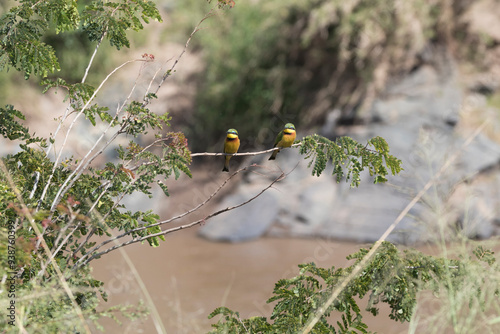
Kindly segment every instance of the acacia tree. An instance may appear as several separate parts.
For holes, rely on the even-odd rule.
[[[95,102],[110,77],[131,63],[159,61],[153,55],[145,53],[142,58],[129,60],[103,76],[99,86],[88,85],[87,79],[102,44],[106,41],[118,50],[130,46],[126,31],[138,31],[151,20],[162,21],[154,2],[141,0],[91,1],[83,8],[78,7],[76,1],[66,0],[41,1],[25,0],[12,8],[0,18],[0,70],[12,69],[22,72],[26,78],[38,77],[46,92],[51,89],[63,90],[67,104],[48,139],[35,136],[20,122],[25,118],[24,112],[10,105],[0,107],[0,132],[5,140],[17,141],[21,152],[3,157],[0,163],[1,263],[3,291],[13,292],[8,296],[2,295],[1,308],[15,306],[10,318],[1,317],[0,324],[8,330],[53,332],[62,328],[76,332],[90,332],[89,321],[96,322],[102,316],[114,317],[116,311],[137,317],[137,309],[117,307],[99,313],[95,311],[101,297],[106,300],[102,287],[104,283],[93,279],[89,269],[89,262],[118,248],[146,240],[153,247],[159,246],[165,235],[199,224],[215,216],[244,205],[258,196],[284,177],[279,175],[257,195],[233,207],[214,212],[204,218],[179,227],[168,228],[168,224],[195,211],[210,200],[239,173],[259,166],[247,166],[230,175],[211,196],[199,205],[180,215],[163,219],[152,211],[130,211],[121,202],[124,197],[136,193],[151,195],[151,188],[156,185],[168,196],[168,190],[163,181],[171,177],[178,178],[181,173],[191,176],[189,167],[192,158],[201,155],[222,155],[222,153],[205,153],[191,154],[186,137],[180,132],[168,132],[169,114],[157,115],[149,110],[164,82],[174,74],[177,65],[199,27],[195,27],[182,52],[164,72],[152,75],[148,90],[141,92],[142,100],[132,100],[132,93],[138,88],[134,85],[115,110]],[[332,141],[317,135],[302,138],[295,146],[309,160],[313,175],[320,175],[331,162],[338,181],[345,177],[354,187],[359,185],[361,171],[368,169],[375,182],[384,182],[388,173],[397,174],[401,169],[401,161],[389,154],[388,144],[378,136],[363,145],[346,136]],[[53,76],[61,68],[54,47],[44,42],[43,37],[50,31],[60,34],[78,30],[96,45],[81,80],[75,83]],[[68,138],[75,135],[75,129],[84,117],[89,124],[102,126],[103,130],[81,160],[66,155]],[[116,150],[117,161],[107,161],[104,166],[95,166],[94,161],[108,150]],[[212,11],[200,20],[200,24],[216,11],[233,6],[235,2],[219,0]],[[148,131],[156,133],[154,139],[146,145],[140,141]],[[134,138],[125,146],[115,144],[120,137]],[[237,155],[253,155],[267,153],[271,151],[243,153]],[[98,244],[95,240],[97,236],[106,238]]]
[[[266,302],[275,304],[269,320],[263,316],[244,318],[238,312],[225,307],[219,307],[210,314],[210,318],[222,315],[214,327],[213,333],[370,333],[357,300],[367,297],[368,301],[365,311],[378,316],[380,303],[387,303],[390,309],[389,319],[401,322],[409,322],[416,311],[418,294],[423,291],[430,291],[442,300],[450,299],[454,302],[446,306],[448,312],[440,313],[438,319],[433,319],[423,326],[427,333],[441,333],[450,328],[456,333],[474,333],[478,332],[497,333],[498,327],[493,327],[499,320],[498,314],[488,318],[483,312],[487,310],[498,310],[500,270],[492,251],[479,246],[473,250],[473,256],[460,259],[451,259],[426,255],[412,249],[401,251],[394,245],[385,241],[374,245],[370,250],[364,248],[346,258],[356,261],[348,268],[319,268],[314,263],[300,264],[298,275],[289,279],[282,279],[277,282],[273,291],[273,296]],[[330,315],[336,313],[340,315],[340,320],[331,322]],[[327,302],[336,291],[338,295],[331,304]],[[358,268],[363,269],[354,274]]]

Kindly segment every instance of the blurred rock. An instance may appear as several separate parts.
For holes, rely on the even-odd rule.
[[[211,219],[204,225],[200,229],[199,234],[205,238],[218,241],[239,242],[254,239],[264,234],[275,220],[280,208],[275,192],[267,191],[254,200],[240,208],[219,215]],[[243,188],[240,192],[226,197],[224,201],[219,206],[218,210],[234,206],[244,202],[259,193],[263,189],[259,187],[251,186]]]

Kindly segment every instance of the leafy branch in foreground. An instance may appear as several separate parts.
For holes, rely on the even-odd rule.
[[[57,0],[48,1],[26,0],[13,7],[0,18],[0,71],[7,67],[12,67],[19,71],[23,71],[27,79],[31,74],[43,77],[60,69],[60,65],[52,46],[42,41],[44,35],[53,28],[57,33],[76,30],[82,25],[83,31],[91,41],[100,41],[104,38],[108,39],[111,45],[119,49],[124,46],[129,48],[129,41],[126,35],[127,30],[139,31],[143,29],[142,21],[148,24],[150,19],[161,21],[161,16],[153,1],[138,0],[134,1],[121,0],[114,2],[92,1],[79,13],[77,1]]]
[[[415,310],[418,293],[424,290],[430,290],[436,295],[458,295],[466,291],[466,298],[461,298],[467,307],[477,307],[483,310],[487,302],[484,297],[487,295],[499,299],[500,268],[496,263],[492,252],[479,246],[473,252],[477,258],[450,259],[425,255],[415,250],[400,251],[391,243],[383,242],[375,255],[360,274],[348,285],[315,325],[310,333],[369,333],[356,299],[369,298],[366,310],[376,316],[379,312],[378,303],[387,303],[391,309],[389,317],[393,320],[403,322],[410,320]],[[313,316],[335,288],[352,270],[369,251],[362,249],[346,258],[355,260],[354,264],[346,268],[319,268],[313,263],[299,265],[299,274],[295,277],[278,281],[273,291],[274,295],[266,303],[277,302],[269,319],[265,317],[254,317],[243,320],[238,313],[226,307],[219,307],[210,314],[208,318],[223,315],[215,325],[212,333],[300,333],[309,318]],[[334,313],[340,315],[341,320],[333,323],[330,316]],[[484,277],[488,277],[492,280],[491,284],[485,285]]]
[[[67,107],[51,137],[47,139],[35,137],[21,122],[26,116],[12,106],[0,107],[0,135],[7,140],[19,140],[21,150],[0,159],[0,208],[0,244],[16,248],[15,260],[7,258],[7,251],[0,254],[0,290],[6,291],[7,285],[15,284],[17,314],[12,321],[2,316],[0,326],[6,332],[45,331],[90,332],[88,321],[126,311],[123,315],[133,315],[124,307],[101,312],[94,311],[101,299],[107,300],[100,287],[104,284],[91,277],[89,266],[71,269],[96,243],[97,237],[112,236],[111,231],[134,231],[129,234],[157,246],[163,237],[159,226],[147,226],[157,223],[161,217],[150,211],[130,212],[121,202],[124,197],[133,193],[142,193],[151,196],[151,189],[156,182],[167,196],[169,191],[162,180],[173,177],[177,178],[183,173],[189,176],[190,153],[184,134],[164,131],[169,119],[168,114],[160,115],[151,112],[148,107],[157,95],[149,90],[157,74],[150,78],[150,85],[137,102],[132,97],[142,72],[142,66],[128,96],[121,97],[115,112],[111,113],[108,105],[98,105],[96,98],[109,78],[128,64],[135,62],[149,63],[156,59],[151,55],[126,62],[112,70],[96,88],[85,81],[101,42],[106,38],[118,49],[129,46],[127,34],[129,30],[139,31],[151,19],[162,21],[154,2],[141,0],[136,1],[120,0],[110,2],[90,1],[84,6],[72,0],[47,1],[27,0],[18,3],[0,16],[0,70],[12,68],[24,73],[25,79],[36,75],[45,87],[44,93],[50,89],[62,90]],[[53,29],[56,33],[78,31],[98,44],[88,62],[85,74],[80,83],[72,83],[62,78],[45,78],[61,68],[54,47],[42,41]],[[99,126],[102,131],[95,136],[89,136],[93,146],[77,160],[68,151],[67,142],[77,126]],[[180,54],[157,86],[156,92],[177,65],[197,29],[198,25]],[[117,153],[112,161],[107,157],[104,167],[91,164],[114,148]],[[150,144],[143,144],[142,137],[150,131],[156,135]],[[127,136],[130,144],[117,147],[116,140]],[[2,307],[10,303],[9,297],[3,294],[0,303]],[[90,121],[82,125],[81,114]],[[62,138],[56,134],[64,129]],[[133,229],[145,226],[149,227],[139,230]]]
[[[331,161],[334,168],[332,174],[336,176],[338,183],[344,176],[347,180],[351,180],[351,187],[358,187],[361,181],[360,174],[367,167],[371,177],[374,176],[374,183],[382,183],[387,181],[388,169],[392,175],[398,174],[402,169],[401,164],[401,160],[389,154],[389,147],[386,141],[380,137],[375,137],[369,140],[365,146],[347,136],[339,137],[334,142],[322,136],[315,134],[303,138],[300,142],[300,154],[305,155],[307,159],[312,159],[309,163],[308,167],[313,166],[312,175],[320,175],[326,168],[328,162]],[[345,168],[348,172],[343,172]]]

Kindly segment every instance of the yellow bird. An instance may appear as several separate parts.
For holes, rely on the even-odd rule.
[[[284,128],[278,135],[275,141],[274,146],[274,147],[283,148],[289,147],[294,143],[296,136],[295,126],[291,123],[287,123]],[[269,159],[269,160],[273,160],[277,157],[276,156],[280,151],[280,149],[274,151]]]
[[[224,146],[223,153],[231,154],[235,154],[238,150],[240,145],[240,141],[239,139],[237,130],[233,129],[228,129],[227,134],[224,142]],[[226,155],[225,158],[224,156],[225,160],[224,166],[222,171],[225,172],[229,172],[229,161],[231,157],[232,156]]]

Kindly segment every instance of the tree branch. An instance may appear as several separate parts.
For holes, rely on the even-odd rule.
[[[94,247],[89,253],[95,252],[103,246],[109,243],[126,236],[132,233],[144,230],[149,228],[166,224],[186,216],[191,213],[198,210],[212,199],[232,178],[241,172],[245,171],[250,167],[255,167],[258,165],[254,164],[240,169],[235,172],[220,185],[207,199],[195,207],[183,213],[171,218],[154,224],[146,225],[127,231],[121,234],[110,239],[104,241],[100,244]],[[80,246],[78,250],[82,247]],[[88,240],[84,241],[87,242]]]
[[[78,263],[85,257],[83,257],[77,262],[73,268],[77,268],[83,266],[87,264],[94,259],[110,252],[114,250],[128,245],[146,240],[150,238],[161,236],[185,229],[204,223],[208,220],[225,212],[233,210],[249,203],[257,198],[270,188],[276,183],[282,180],[286,176],[283,171],[279,176],[257,194],[249,199],[239,204],[235,205],[231,207],[227,207],[213,213],[202,219],[193,222],[153,234],[147,236],[137,237],[133,239],[123,243],[114,246],[104,251],[94,254],[80,264]],[[234,176],[237,173],[242,171],[247,168],[244,168],[234,173],[230,178]],[[106,242],[117,240],[118,237],[116,237]],[[153,226],[153,225],[145,227],[147,228]]]
[[[251,152],[237,153],[233,154],[221,153],[217,153],[205,152],[195,153],[191,154],[191,157],[208,156],[254,156],[271,153],[272,152],[278,150],[286,149],[287,148],[283,148],[273,147],[273,148],[261,151]],[[376,151],[365,147],[363,149],[370,152],[378,154],[379,152]],[[303,143],[299,142],[294,144],[290,147],[299,147],[303,145],[301,144]],[[320,143],[317,144],[320,145],[325,146],[324,144]]]
[[[61,198],[64,194],[85,170],[84,168],[80,168],[88,156],[105,134],[103,133],[94,146],[83,159],[81,163],[65,181],[57,193],[50,209],[53,210]],[[161,81],[154,92],[156,94],[166,79],[172,74],[175,67],[187,49],[192,38],[199,29],[200,25],[207,19],[215,14],[213,13],[214,9],[212,9],[201,19],[189,37],[181,53],[177,58],[171,67],[163,76]],[[108,75],[94,92],[90,99],[78,113],[73,121],[70,125],[64,139],[63,146],[64,147],[67,141],[70,132],[76,121],[88,106],[107,80],[118,70],[129,63],[137,61],[151,61],[148,59],[137,59],[135,60],[131,60],[126,62],[115,69]],[[61,150],[54,165],[54,169],[44,190],[42,197],[43,198],[51,182],[52,177],[60,159],[62,152],[62,147]],[[105,147],[121,133],[119,132],[106,143]],[[143,104],[144,107],[150,103],[149,99],[145,97]],[[85,168],[93,159],[93,158],[85,164]],[[100,154],[102,151],[101,149],[94,157]],[[111,125],[118,114],[118,113],[110,124]],[[75,175],[79,169],[80,170],[76,176]]]
[[[176,66],[186,51],[192,39],[196,33],[200,30],[200,26],[205,20],[214,15],[215,15],[214,12],[215,8],[212,8],[199,22],[195,27],[187,40],[183,49],[170,68],[170,69],[166,71],[154,92],[156,94],[159,90],[167,78],[171,76],[174,71],[173,71]],[[149,103],[149,99],[147,97],[144,101],[143,106],[148,104]]]
[[[248,152],[231,154],[223,153],[209,153],[211,152],[195,153],[191,154],[191,157],[206,156],[254,156],[271,153],[272,152],[278,150],[285,149],[283,148],[274,147],[274,148],[269,149],[261,151],[253,152]],[[297,143],[292,145],[292,147],[296,147],[301,146],[301,143]]]
[[[67,131],[59,153],[54,164],[52,172],[43,191],[42,195],[39,200],[41,202],[44,198],[47,191],[50,185],[62,155],[63,151],[68,139],[70,133],[77,120],[84,112],[88,107],[97,94],[110,77],[126,65],[133,62],[138,61],[145,61],[138,58],[138,60],[130,60],[122,64],[116,68],[109,74],[106,77],[102,82],[79,112],[77,114],[69,126]],[[51,206],[51,211],[56,206],[59,201],[58,199],[62,192],[64,188],[75,174],[78,170],[78,168],[69,175],[63,185],[59,189]],[[112,121],[110,124],[114,123]]]

